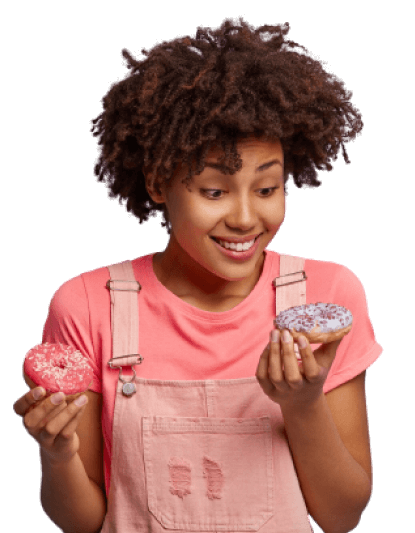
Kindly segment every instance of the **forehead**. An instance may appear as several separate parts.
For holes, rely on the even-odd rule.
[[[283,153],[281,142],[277,139],[268,139],[251,136],[246,138],[242,139],[237,142],[237,150],[243,160],[247,158],[261,159],[276,155],[280,156],[282,161]],[[206,155],[205,161],[216,161],[223,156],[223,150],[220,143],[214,143]]]
[[[277,139],[267,139],[263,137],[250,136],[237,141],[237,149],[245,166],[253,165],[257,166],[271,159],[277,159],[283,167],[284,163],[284,156],[281,142]],[[224,154],[223,150],[219,141],[213,144],[207,153],[205,159],[205,171],[209,168],[209,163],[215,164]],[[169,188],[175,183],[181,182],[182,178],[188,173],[188,166],[182,162],[179,162],[176,167],[172,179],[167,186]],[[193,182],[195,176],[189,181]],[[192,164],[195,165],[195,160]]]

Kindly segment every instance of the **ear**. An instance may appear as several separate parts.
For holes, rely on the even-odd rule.
[[[148,193],[152,200],[156,203],[161,203],[159,204],[165,203],[165,196],[162,191],[158,191],[156,187],[148,185],[147,180],[146,182],[146,188]]]
[[[144,166],[142,170],[145,178],[145,186],[148,193],[152,200],[156,203],[165,203],[166,200],[165,195],[165,188],[158,185],[152,175],[146,173],[144,168]]]

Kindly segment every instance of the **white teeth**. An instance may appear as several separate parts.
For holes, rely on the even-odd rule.
[[[242,251],[246,251],[250,249],[253,245],[256,239],[252,239],[254,240],[244,243],[229,243],[224,241],[218,240],[219,244],[227,249],[230,249],[241,252]]]

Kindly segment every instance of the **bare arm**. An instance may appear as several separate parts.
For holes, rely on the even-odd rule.
[[[100,426],[101,404],[101,395],[90,391],[84,394],[88,397],[88,404],[79,407],[73,401],[68,405],[65,400],[58,405],[52,404],[52,397],[45,399],[28,412],[28,408],[34,403],[33,389],[18,400],[14,405],[15,412],[24,418],[24,424],[27,430],[39,443],[42,468],[41,502],[46,514],[66,533],[97,533],[101,528],[106,512],[106,500],[103,481],[102,436]]]
[[[371,485],[368,475],[362,467],[352,456],[342,441],[323,394],[317,403],[308,410],[303,412],[282,410],[285,424],[285,428],[298,477],[308,510],[312,517],[323,531],[341,533],[355,529],[371,498]]]
[[[98,533],[101,529],[106,511],[106,498],[101,488],[88,477],[78,453],[66,463],[52,463],[45,454],[41,452],[42,472],[41,500],[43,509],[53,522],[59,526],[66,533]]]

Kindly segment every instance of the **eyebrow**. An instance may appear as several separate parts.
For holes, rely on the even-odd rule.
[[[265,170],[276,164],[282,165],[281,161],[277,159],[275,159],[266,163],[265,163],[257,168],[256,171],[257,172]],[[211,167],[220,170],[222,170],[223,166],[217,163],[209,162],[205,162],[205,166],[207,167]]]

